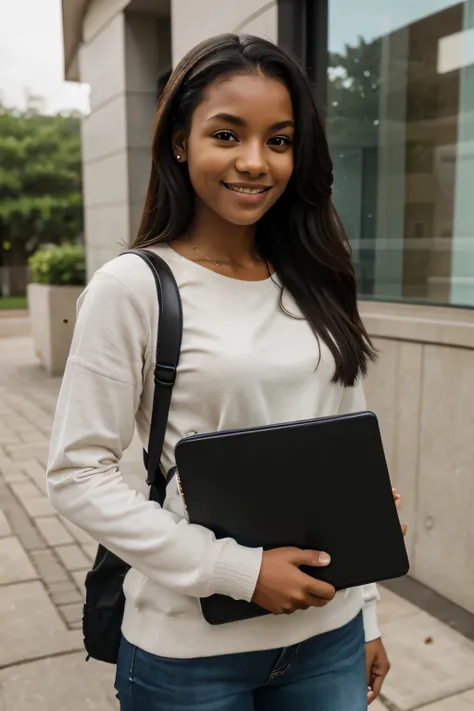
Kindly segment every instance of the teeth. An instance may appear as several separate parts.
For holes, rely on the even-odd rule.
[[[230,190],[242,193],[251,194],[258,194],[266,191],[264,188],[260,189],[256,189],[240,187],[228,185],[227,186]]]

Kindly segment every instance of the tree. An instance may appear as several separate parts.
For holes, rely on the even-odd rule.
[[[0,107],[0,260],[4,265],[25,266],[28,258],[42,243],[58,243],[79,239],[82,234],[82,200],[80,118],[75,115],[44,116],[33,113],[20,113]]]
[[[381,46],[380,38],[369,42],[360,37],[356,46],[345,45],[345,54],[331,52],[329,60],[328,103],[328,132],[331,139],[339,143],[358,144],[373,140],[378,133],[380,92]]]
[[[327,132],[333,158],[335,171],[334,199],[349,238],[356,245],[353,254],[360,289],[363,294],[373,294],[374,282],[375,235],[377,207],[377,189],[380,106],[382,43],[379,38],[369,42],[360,36],[354,46],[346,45],[342,53],[332,52],[329,57],[328,86]]]

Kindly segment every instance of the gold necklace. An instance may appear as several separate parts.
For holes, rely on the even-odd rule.
[[[191,243],[190,244],[192,248],[192,249],[199,253],[202,257],[210,262],[216,266],[216,267],[221,268],[222,266],[220,263],[215,260],[214,260],[205,254],[195,245]]]
[[[214,265],[219,268],[222,268],[223,265],[219,262],[211,258],[200,250],[196,245],[190,242],[190,245],[192,249],[198,253],[202,257],[213,264]],[[256,255],[256,259],[259,261],[264,261],[264,260]],[[186,235],[185,239],[189,240],[189,236]]]

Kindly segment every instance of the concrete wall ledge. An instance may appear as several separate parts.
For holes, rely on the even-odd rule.
[[[359,305],[361,316],[371,336],[383,339],[410,341],[429,344],[474,349],[474,309],[383,302],[361,301]]]

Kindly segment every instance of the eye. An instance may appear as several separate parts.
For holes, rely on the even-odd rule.
[[[226,142],[234,142],[238,140],[234,133],[228,130],[222,130],[217,132],[212,136],[218,140]]]
[[[279,148],[290,146],[294,143],[293,142],[289,137],[285,136],[275,136],[268,141],[269,144]]]

